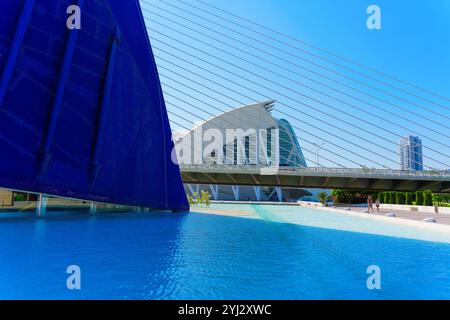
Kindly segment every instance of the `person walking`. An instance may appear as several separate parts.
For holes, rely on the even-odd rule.
[[[373,213],[374,212],[373,205],[373,200],[371,195],[369,195],[367,200],[368,208],[368,213],[370,213],[371,209]]]
[[[377,198],[375,202],[375,205],[377,209],[377,212],[380,213],[380,208],[379,210],[380,206],[380,203],[381,205],[379,198]]]

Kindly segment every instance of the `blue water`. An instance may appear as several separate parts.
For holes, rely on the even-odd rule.
[[[163,214],[155,213],[101,214],[95,217],[79,214],[43,219],[20,219],[0,218],[0,298],[5,299],[274,299],[415,299],[450,298],[450,244],[445,242],[441,235],[436,240],[429,234],[431,242],[401,237],[411,233],[413,229],[325,212],[295,207],[240,206],[229,209],[249,212],[248,217],[231,217],[197,213]],[[81,269],[81,290],[67,290],[66,285],[66,267],[77,264]],[[378,265],[381,269],[381,290],[368,290],[366,284],[367,277],[366,270],[369,265]],[[380,233],[385,229],[388,235]]]

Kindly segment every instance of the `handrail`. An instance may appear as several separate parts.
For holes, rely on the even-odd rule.
[[[387,176],[410,177],[433,177],[446,178],[450,179],[450,170],[442,171],[423,171],[403,170],[385,169],[363,168],[334,168],[312,167],[307,168],[301,167],[278,167],[259,165],[235,165],[217,164],[213,165],[209,164],[180,164],[179,166],[182,171],[185,170],[220,170],[239,171],[245,170],[254,171],[268,169],[268,168],[273,169],[280,173],[287,172],[309,175],[318,174],[328,175],[326,174],[335,175],[366,176]]]

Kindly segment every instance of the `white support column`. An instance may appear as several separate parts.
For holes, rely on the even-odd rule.
[[[253,187],[257,201],[261,201],[262,197],[261,191],[261,187],[259,186],[255,187]]]
[[[96,203],[92,201],[90,204],[90,214],[92,215],[96,215],[97,213],[97,205]]]
[[[48,197],[42,194],[39,194],[38,198],[37,203],[36,213],[39,218],[41,217],[45,217],[47,209]]]
[[[275,190],[276,190],[279,201],[279,202],[283,202],[283,195],[282,188],[280,187],[276,187]]]
[[[187,184],[189,190],[192,196],[195,192],[193,186],[191,184]]]
[[[257,166],[260,165],[260,142],[261,144],[260,139],[260,133],[259,131],[261,130],[258,130],[256,134],[256,164]]]
[[[210,185],[210,187],[214,200],[219,200],[219,185]]]
[[[267,197],[266,200],[270,200],[272,198],[276,191],[276,189],[275,187]]]
[[[232,186],[232,190],[236,201],[239,201],[240,199],[240,186]]]

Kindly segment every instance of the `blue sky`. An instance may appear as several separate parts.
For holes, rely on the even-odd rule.
[[[194,0],[151,0],[141,0],[164,89],[171,120],[190,128],[192,123],[239,105],[269,98],[278,100],[273,116],[288,119],[295,128],[307,159],[315,160],[313,143],[319,140],[325,144],[321,151],[321,164],[332,167],[337,163],[349,167],[366,166],[398,168],[398,143],[401,136],[417,133],[424,141],[425,166],[449,169],[450,137],[450,102],[360,68],[275,34],[266,34],[290,44],[285,45],[200,11],[196,7],[207,10],[257,30],[266,32],[258,27],[225,15]],[[422,1],[304,0],[207,0],[211,4],[261,24],[442,95],[450,98],[449,80],[450,76],[450,2],[445,0]],[[331,64],[297,50],[293,46],[366,74],[420,96],[423,100]],[[366,8],[372,4],[378,5],[382,12],[382,30],[368,30],[366,26]],[[180,127],[172,123],[174,130]],[[235,56],[248,60],[250,64]],[[327,76],[328,80],[316,74]],[[338,93],[330,87],[345,93]]]

